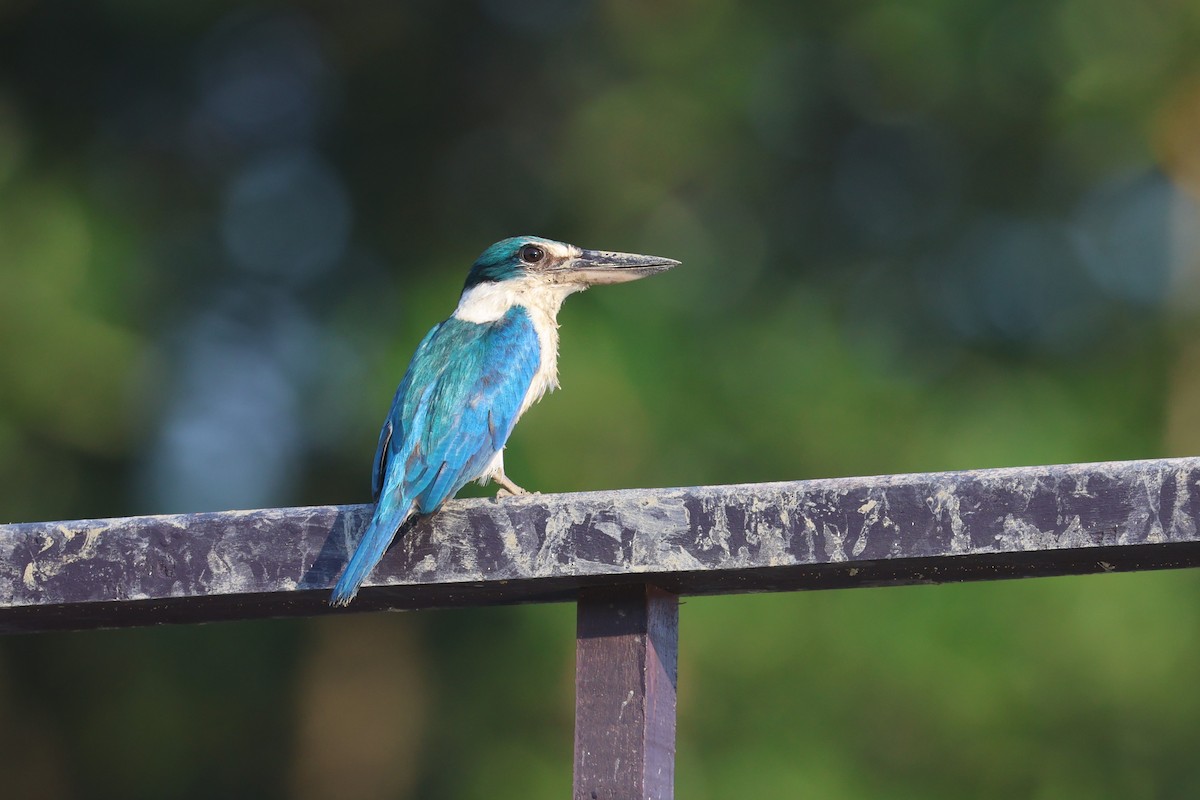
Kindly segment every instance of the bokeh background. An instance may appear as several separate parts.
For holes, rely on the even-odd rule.
[[[540,491],[700,484],[1200,454],[1200,4],[1183,0],[858,0],[849,3],[520,0],[263,4],[0,0],[0,521],[22,521],[365,501],[378,426],[418,338],[452,309],[469,263],[491,241],[520,232],[683,259],[686,266],[652,280],[572,297],[563,312],[562,387],[523,420],[506,455],[511,476]],[[984,584],[688,600],[681,612],[679,798],[1188,798],[1199,795],[1200,575],[1180,572]],[[0,765],[6,798],[557,798],[570,789],[573,608],[563,605],[12,637],[0,640]]]

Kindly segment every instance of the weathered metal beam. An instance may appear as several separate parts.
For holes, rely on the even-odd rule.
[[[708,594],[903,584],[1194,566],[1200,565],[1200,458],[1187,458],[695,488],[612,491],[449,502],[440,513],[412,524],[385,558],[351,609],[403,609],[575,599],[581,587],[651,583],[675,594]],[[0,632],[219,620],[323,613],[327,593],[369,513],[367,506],[331,506],[101,520],[0,525]]]

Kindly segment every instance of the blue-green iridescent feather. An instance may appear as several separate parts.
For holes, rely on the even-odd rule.
[[[522,247],[532,242],[544,241],[537,237],[519,236],[502,240],[488,247],[474,263],[467,277],[464,288],[468,289],[485,282],[501,282],[519,276],[522,270],[518,252]]]
[[[421,342],[396,393],[390,413],[382,429],[373,472],[373,485],[377,503],[373,518],[335,588],[332,601],[336,606],[348,603],[384,553],[399,528],[413,513],[430,514],[468,482],[479,477],[508,440],[540,362],[540,346],[537,333],[526,309],[516,305],[495,322],[475,323],[452,317],[433,328]]]

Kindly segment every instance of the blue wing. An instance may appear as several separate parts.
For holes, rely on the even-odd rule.
[[[331,603],[346,605],[386,550],[399,527],[414,513],[430,514],[468,482],[478,477],[508,440],[540,361],[540,343],[532,322],[523,308],[514,307],[496,322],[478,324],[452,318],[436,326],[422,341],[394,398],[392,408],[382,428],[373,469],[373,491],[377,501],[374,517],[337,585]]]
[[[431,342],[436,338],[438,333],[447,323],[443,322],[433,327],[420,342],[411,360],[408,368],[394,396],[390,412],[382,427],[373,464],[372,477],[372,499],[377,502],[383,490],[385,473],[390,453],[390,446],[395,428],[394,420],[398,419],[411,384],[416,365],[430,358],[439,358],[445,363],[452,359],[453,354],[445,351],[451,350],[447,343],[440,346],[441,352],[433,356],[427,355]]]
[[[526,311],[516,306],[497,322],[478,324],[452,318],[438,325],[422,342],[397,393],[385,428],[392,427],[382,460],[381,495],[391,481],[404,497],[417,501],[419,513],[431,513],[469,481],[477,478],[508,439],[541,358],[538,336]]]

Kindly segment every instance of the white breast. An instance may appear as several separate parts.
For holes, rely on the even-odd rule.
[[[515,305],[522,306],[528,313],[539,338],[540,362],[518,413],[518,418],[547,392],[557,388],[558,323],[557,314],[566,296],[586,287],[569,284],[548,284],[534,278],[522,278],[514,280],[484,283],[465,291],[454,313],[455,317],[464,321],[482,323],[498,320]]]

